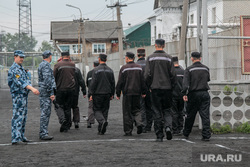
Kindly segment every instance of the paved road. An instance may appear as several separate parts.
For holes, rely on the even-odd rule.
[[[60,126],[56,115],[54,111],[52,112],[49,127],[50,135],[54,135],[54,140],[45,142],[39,140],[39,127],[40,119],[39,100],[37,96],[30,94],[28,105],[28,117],[26,127],[26,137],[34,141],[34,142],[24,146],[13,146],[10,144],[11,138],[11,128],[12,104],[10,94],[8,89],[0,89],[0,153],[0,167],[14,167],[19,166],[23,167],[32,166],[40,167],[55,166],[65,167],[72,166],[127,166],[136,167],[141,166],[146,167],[157,166],[183,166],[187,167],[192,166],[247,166],[250,161],[250,150],[249,146],[250,140],[250,135],[240,134],[213,135],[210,142],[202,142],[201,139],[200,131],[196,126],[188,141],[180,137],[175,137],[170,141],[165,140],[161,143],[155,142],[155,136],[154,132],[137,135],[135,129],[132,136],[128,137],[123,136],[121,102],[116,100],[111,101],[109,117],[109,125],[105,135],[97,135],[97,123],[90,129],[86,128],[86,122],[82,116],[87,115],[87,99],[80,98],[79,104],[81,113],[81,122],[79,131],[73,128],[66,133],[59,133]],[[222,162],[220,161],[220,153],[224,160],[227,160],[227,155],[236,155],[235,160],[242,160],[238,162]],[[213,154],[216,158],[210,157],[205,157],[209,154]],[[207,162],[213,160],[217,162]]]

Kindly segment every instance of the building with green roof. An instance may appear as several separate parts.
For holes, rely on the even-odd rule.
[[[151,29],[150,22],[144,22],[146,23],[139,24],[131,27],[125,30],[124,31],[125,36],[124,47],[127,48],[142,47],[146,46],[150,46],[151,44]]]

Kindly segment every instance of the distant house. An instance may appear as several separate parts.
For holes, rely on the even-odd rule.
[[[118,51],[118,43],[117,22],[115,21],[86,21],[84,24],[84,32],[86,43],[86,52],[88,56],[96,56],[101,53],[108,54]],[[80,56],[78,52],[78,45],[80,45],[80,55],[82,52],[82,41],[80,37],[80,23],[73,21],[51,21],[51,38],[58,47],[60,51],[69,51],[73,61],[78,62],[80,61]]]
[[[172,27],[173,29],[173,25],[181,23],[182,12],[182,8],[183,0],[155,0],[154,4],[154,8],[153,8],[155,13],[152,17],[148,18],[150,22],[151,26],[151,44],[153,45],[155,41],[155,39],[159,38],[163,38],[167,41],[165,42],[172,41],[172,39],[176,38],[176,34],[174,33],[173,32]]]
[[[139,47],[147,46],[151,45],[151,29],[150,22],[144,22],[146,23],[139,24],[131,27],[125,30],[124,31],[125,37],[125,41],[124,43],[126,48],[130,48]]]

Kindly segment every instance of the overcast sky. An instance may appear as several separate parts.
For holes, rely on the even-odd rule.
[[[81,10],[84,18],[89,18],[89,20],[113,20],[113,17],[116,21],[116,12],[115,8],[113,11],[109,8],[107,8],[107,5],[112,5],[110,4],[119,1],[117,0],[31,0],[33,35],[39,42],[37,48],[39,48],[40,43],[44,40],[49,41],[50,39],[49,32],[50,34],[50,21],[70,21],[74,19],[79,19],[80,13],[78,9],[67,7],[66,4],[68,4],[79,7]],[[124,29],[128,28],[128,24],[129,22],[132,26],[143,22],[147,20],[147,18],[153,14],[153,8],[154,0],[119,0],[123,4],[127,4],[127,7],[122,7],[122,16],[121,16],[124,28]],[[17,5],[19,0],[0,0],[0,31],[4,30],[13,34],[18,32],[18,24],[19,8]]]

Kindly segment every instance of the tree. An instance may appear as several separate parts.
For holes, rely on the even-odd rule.
[[[54,49],[52,45],[47,41],[43,41],[41,45],[41,46],[38,51],[43,52],[46,50],[50,50],[52,53],[54,50]]]
[[[22,33],[23,34],[20,34],[20,41],[19,38],[19,34],[17,33],[16,33],[13,35],[9,33],[8,33],[2,37],[2,41],[5,49],[6,49],[7,52],[13,52],[15,50],[22,50],[26,52],[30,52],[35,51],[34,49],[37,43],[37,41],[34,37],[30,37],[26,34]]]

